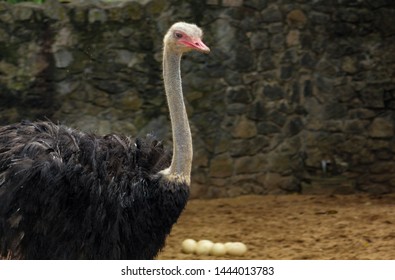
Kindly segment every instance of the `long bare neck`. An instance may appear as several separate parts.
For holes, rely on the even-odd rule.
[[[181,180],[190,183],[190,177],[193,153],[191,133],[187,115],[182,92],[181,73],[180,69],[181,55],[173,52],[166,48],[165,45],[163,56],[163,73],[164,83],[171,120],[173,143],[173,155],[170,167],[164,171],[173,180]]]

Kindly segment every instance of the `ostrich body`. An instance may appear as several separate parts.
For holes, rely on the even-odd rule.
[[[163,65],[163,74],[166,94],[170,113],[173,138],[173,155],[171,160],[160,142],[149,136],[143,139],[133,139],[123,136],[113,135],[99,136],[78,131],[62,125],[56,125],[50,122],[26,122],[0,127],[0,258],[23,259],[153,259],[164,245],[166,237],[184,208],[188,199],[192,156],[192,146],[191,135],[183,98],[181,83],[180,64],[182,54],[188,51],[195,50],[202,52],[209,52],[209,48],[201,41],[202,32],[195,24],[175,23],[164,36]]]

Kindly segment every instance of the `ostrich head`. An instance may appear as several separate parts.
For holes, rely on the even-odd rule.
[[[199,27],[194,24],[190,24],[183,22],[179,22],[172,25],[172,26],[167,33],[164,38],[164,45],[168,48],[175,53],[181,54],[192,50],[196,50],[201,52],[206,53],[210,52],[210,50],[202,41],[203,32]]]

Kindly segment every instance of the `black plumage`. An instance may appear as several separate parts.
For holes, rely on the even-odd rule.
[[[42,259],[153,259],[164,245],[166,237],[185,206],[189,195],[189,185],[181,182],[170,182],[157,172],[169,166],[171,157],[164,149],[161,143],[150,136],[143,139],[136,139],[115,135],[99,136],[82,132],[48,122],[21,122],[23,123],[0,127],[0,257],[5,258]]]

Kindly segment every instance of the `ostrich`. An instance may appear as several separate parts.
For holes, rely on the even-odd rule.
[[[202,42],[202,30],[194,24],[179,22],[171,26],[164,38],[163,59],[163,78],[170,115],[173,141],[173,152],[172,157],[165,151],[161,143],[151,136],[133,140],[129,137],[111,134],[102,136],[86,133],[61,125],[56,125],[50,122],[24,122],[0,127],[0,258],[19,259],[153,259],[164,245],[166,238],[185,206],[189,195],[189,191],[192,155],[192,140],[182,92],[180,65],[182,54],[192,50],[207,53],[211,50]]]

